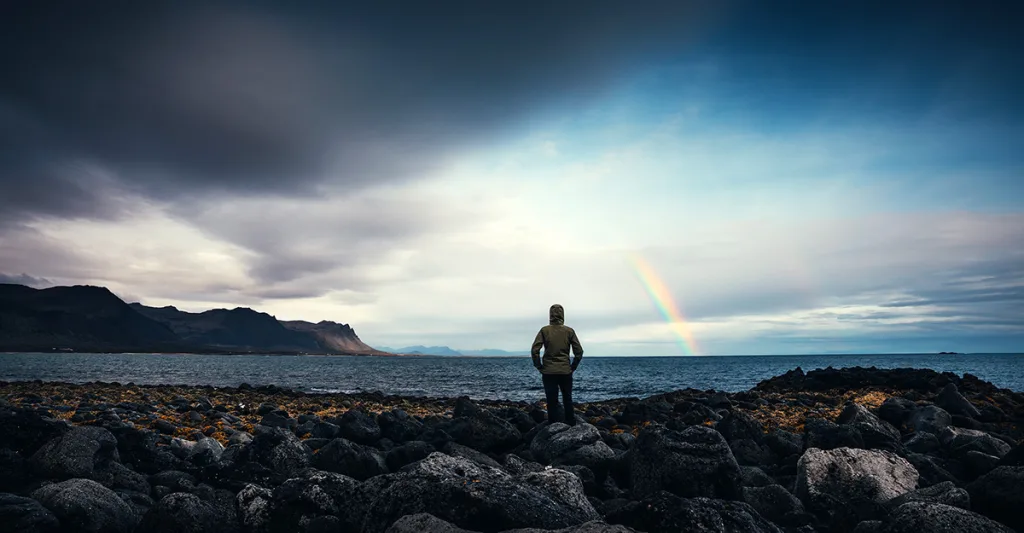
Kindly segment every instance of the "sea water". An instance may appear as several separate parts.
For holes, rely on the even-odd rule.
[[[446,356],[376,357],[239,355],[0,353],[0,381],[31,380],[58,381],[81,383],[95,381],[146,384],[237,386],[243,382],[254,386],[271,384],[309,392],[370,392],[415,396],[469,396],[475,399],[537,400],[542,397],[541,378],[528,357],[456,357]],[[970,373],[1004,388],[1024,392],[1024,354],[922,355],[890,355],[712,356],[696,357],[586,357],[575,376],[574,397],[581,402],[621,397],[641,397],[686,388],[738,391],[751,388],[760,381],[798,367],[808,370],[829,367],[927,368],[959,374]]]

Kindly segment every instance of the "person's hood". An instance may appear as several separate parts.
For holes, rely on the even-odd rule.
[[[560,304],[555,304],[550,307],[549,316],[549,321],[551,325],[562,325],[564,322],[564,309]]]

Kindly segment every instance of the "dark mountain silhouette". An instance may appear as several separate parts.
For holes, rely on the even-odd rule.
[[[198,313],[192,313],[181,311],[172,306],[158,308],[145,306],[134,302],[131,307],[142,315],[166,325],[179,337],[188,343],[213,347],[239,348],[256,350],[319,351],[320,345],[313,336],[286,328],[273,316],[247,308],[223,309],[216,309]]]
[[[286,328],[313,336],[321,348],[340,353],[365,354],[385,354],[389,352],[375,349],[363,343],[348,324],[341,324],[330,321],[322,321],[318,323],[314,323],[303,321],[280,321]]]
[[[57,287],[37,289],[15,284],[0,284],[0,351],[71,351],[263,353],[374,354],[385,353],[364,345],[350,326],[326,321],[315,324],[301,321],[283,322],[268,314],[245,308],[217,309],[199,313],[185,312],[170,306],[159,308],[126,303],[105,288],[90,286]]]
[[[55,349],[132,351],[144,349],[174,350],[184,348],[186,344],[167,326],[140,315],[106,288],[90,286],[55,287],[44,289],[35,289],[20,285],[0,284],[0,349],[20,351],[51,350]]]

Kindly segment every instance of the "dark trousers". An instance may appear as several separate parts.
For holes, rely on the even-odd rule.
[[[543,377],[543,383],[546,397],[548,414],[548,421],[552,423],[556,422],[556,411],[558,404],[558,397],[559,391],[561,391],[564,408],[564,422],[569,425],[575,425],[576,422],[572,399],[572,374],[545,374]]]

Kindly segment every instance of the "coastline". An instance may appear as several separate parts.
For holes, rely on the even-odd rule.
[[[57,355],[64,354],[87,355],[184,355],[223,355],[227,356],[244,355],[291,356],[321,356],[344,357],[410,357],[423,356],[423,354],[400,354],[384,352],[366,353],[299,352],[281,351],[250,351],[223,349],[197,350],[123,350],[119,349],[111,350],[20,350],[0,349],[0,355],[11,354],[34,354]]]
[[[631,396],[576,403],[577,411],[621,409],[628,405],[664,402],[669,404],[702,402],[711,395],[727,400],[730,407],[750,413],[768,427],[800,431],[807,417],[821,417],[835,419],[848,401],[876,409],[889,397],[910,395],[921,401],[933,401],[944,384],[953,383],[962,389],[966,385],[971,403],[983,408],[998,407],[991,399],[992,393],[1016,398],[1021,407],[1018,416],[1023,423],[1006,427],[1019,439],[1024,439],[1024,392],[1001,388],[968,374],[964,378],[951,373],[920,369],[831,368],[812,370],[805,375],[800,367],[790,372],[765,380],[747,391],[731,392],[690,388],[638,397]],[[216,404],[219,398],[227,406],[244,405],[250,407],[277,401],[286,411],[299,413],[316,412],[317,405],[328,404],[346,409],[359,409],[375,415],[394,408],[416,411],[417,416],[452,416],[457,401],[467,400],[487,408],[544,409],[545,403],[541,398],[534,401],[472,398],[457,396],[404,395],[379,391],[339,392],[306,391],[273,385],[250,385],[243,382],[239,387],[180,384],[142,384],[98,381],[82,383],[54,381],[22,380],[18,381],[0,381],[0,398],[11,395],[44,396],[48,394],[63,399],[55,405],[65,413],[84,395],[105,398],[108,403],[150,401],[155,406],[171,407],[173,398],[197,399],[204,398]],[[231,411],[257,425],[260,415],[253,409],[242,407]],[[594,424],[601,419],[592,416]]]
[[[332,531],[501,531],[531,527],[538,531],[588,532],[677,531],[682,510],[723,521],[747,520],[751,531],[851,531],[859,522],[877,520],[887,524],[919,509],[891,502],[897,495],[907,501],[954,508],[974,522],[999,520],[1016,528],[1015,508],[991,494],[1009,481],[1024,483],[1024,393],[996,387],[975,377],[917,369],[830,368],[805,372],[798,368],[740,392],[687,389],[641,398],[620,398],[579,404],[576,427],[546,423],[543,402],[388,395],[301,392],[272,385],[228,387],[25,381],[0,382],[0,468],[13,473],[0,482],[0,488],[54,523],[65,524],[61,508],[48,506],[50,491],[87,489],[123,501],[120,532],[184,529],[200,513],[210,524],[196,531],[308,531],[313,521]],[[814,479],[813,461],[833,462],[847,477],[862,475],[901,487],[898,494],[860,494],[856,478],[837,482]],[[75,512],[88,514],[98,503],[85,501]],[[534,501],[529,513],[515,501]],[[821,498],[805,487],[818,482]],[[891,466],[872,471],[878,460]],[[152,530],[158,519],[171,525]],[[182,513],[183,501],[196,508]]]

